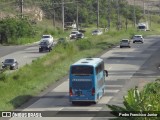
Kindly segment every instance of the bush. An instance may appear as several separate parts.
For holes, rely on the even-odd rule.
[[[6,79],[6,74],[4,73],[0,73],[0,81],[5,81]]]
[[[84,50],[89,49],[93,46],[92,45],[91,41],[87,40],[79,40],[77,41],[77,45],[79,49],[80,50]]]
[[[5,69],[1,69],[0,72],[0,81],[5,81],[6,79],[6,73],[5,72],[7,68]]]
[[[19,38],[23,37],[27,37],[25,36],[29,37],[33,35],[34,35],[34,30],[30,24],[26,19],[10,18],[6,18],[8,19],[4,19],[0,20],[0,42],[3,43],[16,43],[15,41]]]

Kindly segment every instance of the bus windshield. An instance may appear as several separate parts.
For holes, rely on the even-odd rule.
[[[72,66],[71,71],[72,76],[73,75],[80,76],[88,76],[93,74],[93,67],[89,66]]]

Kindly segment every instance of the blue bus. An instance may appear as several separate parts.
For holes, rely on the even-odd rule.
[[[88,102],[92,102],[97,103],[99,99],[103,96],[105,87],[105,75],[107,78],[108,74],[108,71],[106,70],[104,70],[104,63],[103,59],[99,58],[83,58],[78,61],[70,66],[69,81],[69,99],[72,103],[73,104],[84,101]]]

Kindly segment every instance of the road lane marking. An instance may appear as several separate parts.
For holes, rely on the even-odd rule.
[[[105,87],[124,87],[121,85],[105,85]]]
[[[121,90],[106,90],[105,88],[105,94],[107,92],[116,93],[120,91]]]
[[[112,68],[113,67],[109,67],[108,70],[111,70]]]
[[[107,104],[112,98],[112,96],[103,96],[98,103],[99,104]]]

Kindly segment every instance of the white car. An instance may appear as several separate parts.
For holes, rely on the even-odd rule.
[[[130,45],[130,40],[128,39],[122,39],[120,43],[120,48],[125,47],[130,47],[128,48],[132,47]]]
[[[77,38],[77,34],[79,34],[79,31],[72,31],[70,35],[69,34],[70,39],[76,39]]]
[[[40,41],[41,42],[49,41],[47,42],[52,43],[53,43],[53,39],[52,35],[42,35],[42,37]]]
[[[103,32],[102,31],[97,29],[97,30],[92,31],[92,35],[101,35]]]
[[[133,43],[138,42],[139,42],[143,43],[144,41],[144,39],[142,35],[134,35],[133,39]]]

